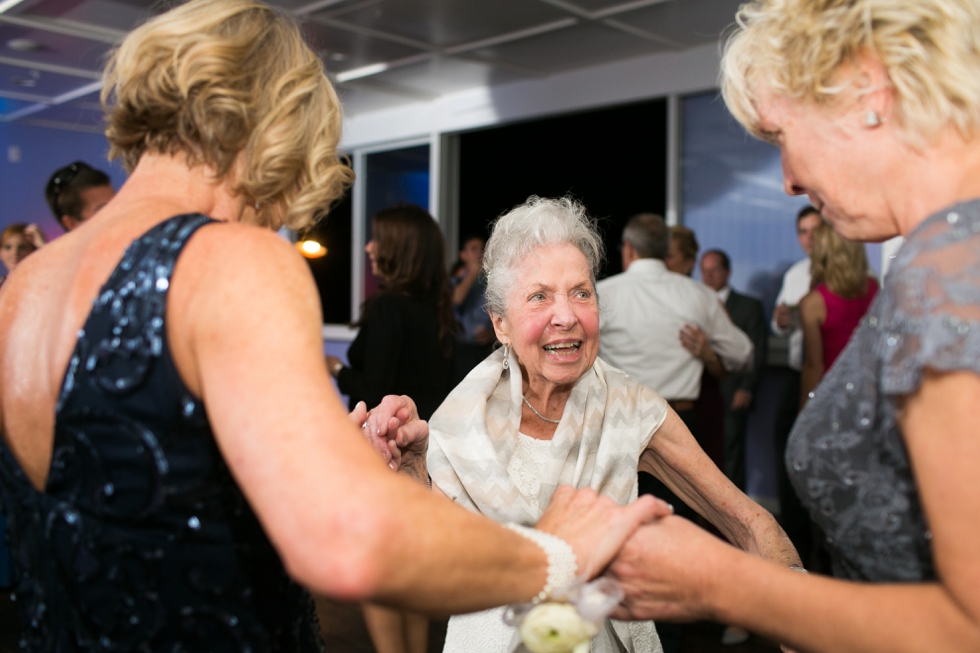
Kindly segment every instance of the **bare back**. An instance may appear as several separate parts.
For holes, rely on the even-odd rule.
[[[23,261],[0,290],[0,420],[2,436],[36,488],[44,488],[52,453],[56,403],[79,331],[85,323],[97,294],[131,243],[156,224],[181,212],[182,207],[152,198],[139,198],[123,191],[102,212],[70,233],[58,238]],[[181,293],[174,293],[174,299],[180,301]]]

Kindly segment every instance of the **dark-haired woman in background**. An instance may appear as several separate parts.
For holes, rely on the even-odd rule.
[[[372,273],[382,279],[381,289],[364,303],[358,325],[360,331],[348,350],[349,368],[336,357],[327,356],[329,371],[337,380],[341,393],[349,395],[351,408],[361,401],[373,407],[387,394],[407,395],[415,399],[421,419],[428,419],[451,389],[455,330],[455,323],[444,264],[444,242],[435,220],[423,209],[415,205],[401,204],[379,211],[372,220],[372,239],[364,248],[371,261]]]
[[[372,221],[372,237],[365,248],[371,262],[372,273],[382,279],[380,290],[365,302],[358,324],[360,331],[348,350],[349,368],[337,357],[327,356],[328,369],[337,380],[340,391],[349,396],[352,409],[360,400],[373,407],[386,395],[408,395],[415,401],[421,418],[427,420],[452,389],[455,337],[455,321],[445,268],[444,241],[435,221],[425,210],[415,205],[400,204],[377,212]],[[364,616],[377,653],[418,653],[426,651],[428,622],[424,616],[365,604]]]

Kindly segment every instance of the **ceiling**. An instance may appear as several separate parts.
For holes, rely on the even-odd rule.
[[[449,93],[534,78],[660,52],[682,50],[718,40],[720,32],[732,23],[740,0],[277,0],[271,1],[299,19],[310,44],[319,52],[339,91],[347,116],[432,99]],[[101,133],[102,115],[98,102],[101,66],[108,52],[138,23],[176,3],[150,0],[0,0],[0,121]]]

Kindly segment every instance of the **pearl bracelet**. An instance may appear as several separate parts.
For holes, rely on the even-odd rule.
[[[555,590],[571,583],[574,579],[577,572],[577,563],[575,554],[571,546],[560,538],[536,529],[526,527],[513,523],[505,523],[506,527],[532,541],[540,547],[546,555],[548,563],[547,579],[544,587],[541,591],[531,602],[535,604],[545,601]]]

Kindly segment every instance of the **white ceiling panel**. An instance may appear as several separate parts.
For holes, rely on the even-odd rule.
[[[303,31],[308,43],[319,53],[329,71],[334,74],[360,67],[381,62],[403,59],[426,51],[418,48],[375,38],[365,35],[339,29],[310,20],[303,23]]]
[[[566,13],[549,5],[531,0],[386,0],[334,16],[335,21],[380,31],[440,47],[449,47],[517,31],[567,18]]]
[[[518,41],[476,51],[480,54],[520,66],[552,73],[591,66],[617,60],[636,57],[664,50],[666,46],[594,23],[587,23],[552,32],[532,39]]]
[[[678,42],[687,47],[704,44],[718,39],[722,31],[734,23],[736,11],[745,0],[684,0],[680,2],[675,0],[637,10],[618,17],[624,23]]]
[[[680,50],[715,40],[722,29],[731,24],[740,0],[275,0],[271,2],[298,17],[306,37],[338,85],[347,116],[433,99],[449,93],[504,84],[651,54],[663,50]],[[90,98],[78,103],[74,96],[94,90],[108,51],[145,18],[176,4],[180,0],[25,0],[0,16],[0,119],[74,125],[78,129],[93,128],[101,119]]]
[[[427,61],[377,75],[377,79],[421,91],[430,94],[434,97],[475,87],[488,86],[512,82],[527,78],[527,76],[514,72],[510,69],[481,62],[456,58],[435,57]]]

